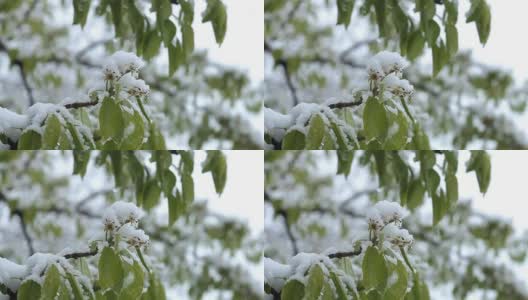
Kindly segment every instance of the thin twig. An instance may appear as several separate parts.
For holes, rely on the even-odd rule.
[[[28,9],[24,14],[24,20],[28,20],[31,14],[34,10],[39,0],[33,0],[33,1]]]
[[[106,190],[102,190],[96,191],[91,193],[81,200],[76,204],[76,210],[80,210],[84,205],[93,200],[97,198],[95,197],[102,195],[112,192],[112,190],[110,189],[104,189]]]

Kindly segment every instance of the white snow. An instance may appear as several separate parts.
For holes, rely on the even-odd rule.
[[[126,89],[129,94],[137,96],[141,96],[146,95],[150,92],[150,88],[149,87],[143,80],[135,78],[131,73],[125,73],[127,74],[123,75],[119,81],[122,87]]]
[[[406,60],[398,53],[386,51],[382,51],[372,57],[367,66],[367,71],[383,72],[383,75],[388,75],[389,73],[396,72],[401,73],[410,63]]]
[[[19,265],[8,260],[0,257],[0,283],[4,284],[7,287],[12,291],[16,291],[25,275],[26,271],[26,267],[22,265]]]
[[[116,66],[121,74],[121,75],[130,72],[136,72],[146,64],[142,60],[133,53],[122,51],[116,51],[113,55],[109,57],[107,64],[105,64],[104,69],[106,70],[110,70],[114,71]]]
[[[27,116],[21,115],[4,108],[0,107],[0,132],[5,132],[7,129],[12,128],[17,128],[21,129],[27,126],[28,119]]]
[[[373,208],[378,211],[385,224],[392,222],[400,222],[410,213],[406,209],[402,208],[398,203],[384,200],[375,204]]]
[[[383,233],[384,233],[386,239],[393,244],[397,246],[405,246],[410,245],[413,241],[414,240],[412,235],[405,229],[400,228],[396,225],[392,223],[391,224],[387,224],[383,229]]]
[[[285,115],[275,111],[269,108],[264,107],[265,123],[265,127],[268,131],[274,128],[288,128],[292,123],[292,119],[289,115]]]
[[[135,228],[134,226],[129,223],[128,223],[126,224],[125,224],[119,229],[118,234],[130,245],[134,247],[138,247],[146,245],[149,241],[149,237],[147,236],[143,230]]]
[[[393,73],[392,73],[388,75],[382,81],[386,88],[389,88],[394,93],[400,95],[409,95],[413,93],[414,89],[414,87],[410,84],[408,80],[404,79],[401,79],[400,77]]]
[[[142,210],[135,205],[131,203],[122,201],[117,201],[109,207],[103,216],[104,221],[109,220],[118,224],[118,226],[128,223],[137,224],[138,221],[143,217],[144,213]]]
[[[291,267],[288,265],[281,264],[269,258],[264,257],[264,272],[265,280],[271,287],[277,291],[280,291],[284,285],[284,284],[287,279],[291,274]]]

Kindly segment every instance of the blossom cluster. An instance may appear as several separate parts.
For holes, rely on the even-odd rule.
[[[142,80],[138,78],[138,71],[144,66],[144,62],[138,57],[135,54],[122,51],[118,51],[109,58],[107,63],[104,65],[103,70],[105,81],[120,84],[121,87],[132,96],[144,96],[149,94],[150,90],[148,85]]]
[[[369,81],[377,87],[382,86],[388,91],[398,96],[410,96],[414,91],[414,89],[407,79],[402,79],[403,71],[409,64],[406,60],[397,53],[382,51],[371,58],[367,65],[367,70]]]
[[[395,246],[409,246],[413,241],[413,236],[405,229],[401,228],[403,219],[408,215],[408,211],[403,208],[397,203],[383,200],[377,203],[370,209],[367,212],[367,220],[369,231],[371,232],[376,236],[383,234],[384,238]]]
[[[113,236],[118,235],[127,243],[131,246],[136,247],[140,247],[148,244],[149,238],[143,230],[137,228],[140,220],[144,215],[143,211],[133,204],[121,201],[113,203],[105,213],[103,216],[104,228],[105,232]]]

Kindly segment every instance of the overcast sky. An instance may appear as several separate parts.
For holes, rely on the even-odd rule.
[[[254,83],[258,83],[264,79],[263,67],[264,57],[263,47],[264,33],[264,4],[263,0],[223,0],[226,5],[228,18],[227,31],[224,42],[220,47],[214,42],[214,35],[210,23],[202,24],[201,17],[195,18],[196,44],[197,48],[207,48],[212,59],[216,61],[231,65],[235,65],[247,71]],[[195,1],[197,11],[203,11],[206,5],[206,1]]]

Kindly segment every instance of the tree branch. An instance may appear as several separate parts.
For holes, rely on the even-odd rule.
[[[362,104],[363,102],[362,98],[361,100],[349,102],[343,102],[335,103],[328,105],[329,108],[334,109],[338,109],[350,107],[358,106]]]
[[[64,255],[64,258],[69,259],[76,259],[85,257],[89,257],[94,256],[98,253],[98,249],[96,249],[88,252],[84,252],[72,253]]]
[[[291,243],[292,247],[293,254],[292,256],[297,254],[299,251],[297,244],[297,242],[291,230],[290,225],[288,219],[288,214],[286,210],[280,209],[276,211],[277,215],[281,215],[283,218],[287,235]],[[270,198],[268,193],[266,191],[264,194],[265,202],[267,202],[271,203],[271,198]]]
[[[362,253],[362,249],[360,246],[359,249],[354,251],[344,252],[339,252],[333,253],[328,255],[328,257],[332,259],[337,258],[351,257],[359,255]]]
[[[33,245],[33,241],[28,232],[26,223],[24,219],[23,213],[24,212],[18,209],[17,209],[12,212],[15,215],[19,216],[20,220],[21,227],[23,234],[24,237],[26,241],[30,255],[29,256],[33,255],[35,252]]]
[[[17,65],[19,68],[19,72],[23,82],[24,87],[28,95],[29,101],[29,106],[33,105],[35,103],[31,86],[30,86],[24,69],[24,65],[22,60],[18,59],[11,60],[11,65]],[[0,52],[4,52],[8,53],[8,49],[4,42],[0,39]]]
[[[65,104],[64,107],[68,109],[76,109],[84,107],[88,107],[97,105],[99,103],[98,100],[93,100],[95,101],[85,102],[81,102]]]
[[[296,88],[293,83],[291,76],[289,73],[288,65],[287,61],[281,58],[281,59],[276,60],[276,64],[282,67],[284,75],[286,79],[286,82],[292,96],[293,102],[293,106],[296,106],[299,102],[297,94]],[[264,41],[264,46],[265,52],[271,53],[274,51],[273,50],[270,44],[266,41]]]

